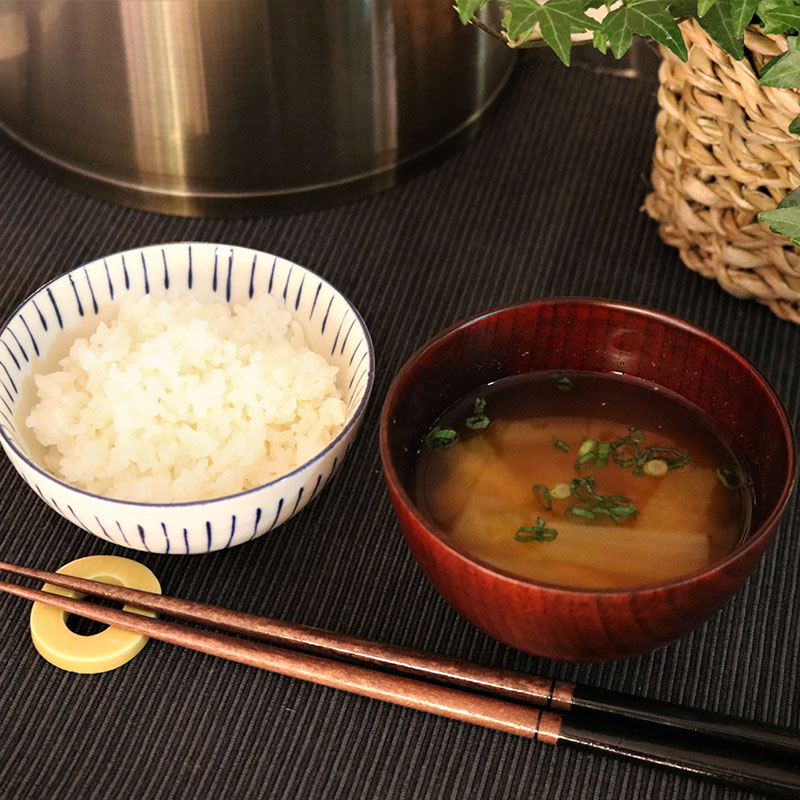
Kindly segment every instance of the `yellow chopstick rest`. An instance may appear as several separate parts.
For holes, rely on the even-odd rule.
[[[144,647],[149,637],[114,627],[108,627],[96,634],[87,636],[74,633],[66,626],[67,612],[36,601],[31,609],[30,624],[33,643],[39,653],[49,662],[60,669],[80,673],[97,673],[112,670],[128,662]],[[147,567],[130,559],[116,556],[88,556],[69,563],[58,569],[58,573],[161,594],[161,587],[157,578]],[[48,592],[78,599],[84,598],[83,594],[46,583],[42,588]],[[125,605],[123,610],[151,616],[156,614]]]

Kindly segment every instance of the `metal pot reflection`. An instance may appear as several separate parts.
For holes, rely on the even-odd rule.
[[[72,184],[111,200],[156,211],[186,215],[236,215],[257,209],[294,210],[352,198],[388,187],[421,168],[471,131],[505,83],[514,61],[512,51],[474,28],[462,28],[449,0],[41,0],[0,0],[0,130]]]

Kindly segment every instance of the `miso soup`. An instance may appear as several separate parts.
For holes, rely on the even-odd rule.
[[[478,560],[524,578],[576,588],[620,589],[673,579],[703,567],[729,553],[747,533],[751,503],[747,473],[728,442],[708,415],[656,384],[621,376],[580,373],[533,373],[500,380],[462,399],[442,415],[425,439],[418,462],[416,489],[419,506],[445,533],[449,541]]]

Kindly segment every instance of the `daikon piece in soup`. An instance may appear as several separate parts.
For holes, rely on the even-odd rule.
[[[426,437],[420,454],[416,478],[417,503],[456,547],[480,561],[520,577],[573,588],[624,589],[681,577],[724,557],[748,533],[751,501],[746,470],[715,423],[705,414],[675,394],[652,383],[617,375],[578,373],[533,373],[500,380],[466,397],[447,410]]]

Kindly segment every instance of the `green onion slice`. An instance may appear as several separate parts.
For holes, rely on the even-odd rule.
[[[538,517],[536,526],[523,526],[519,527],[515,534],[515,540],[522,542],[538,541],[543,542],[549,542],[555,540],[558,534],[557,530],[546,527],[546,522],[540,517]]]
[[[630,519],[635,518],[638,512],[635,505],[629,498],[619,495],[601,495],[595,489],[595,479],[593,475],[573,479],[570,484],[570,493],[578,503],[568,509],[568,513],[583,520],[593,521],[598,515],[608,517],[617,523]]]
[[[488,426],[490,421],[484,412],[486,406],[486,402],[485,398],[479,396],[474,399],[472,416],[468,417],[465,423],[466,427],[470,430],[481,430]]]
[[[551,383],[557,390],[566,392],[575,390],[575,384],[564,372],[553,372],[550,376]]]
[[[545,510],[548,511],[552,509],[551,495],[548,487],[543,484],[536,484],[531,488],[535,497],[539,498],[540,496]]]
[[[447,447],[455,443],[458,439],[458,433],[453,429],[434,426],[424,438],[424,444],[429,447],[434,448],[442,448]]]

